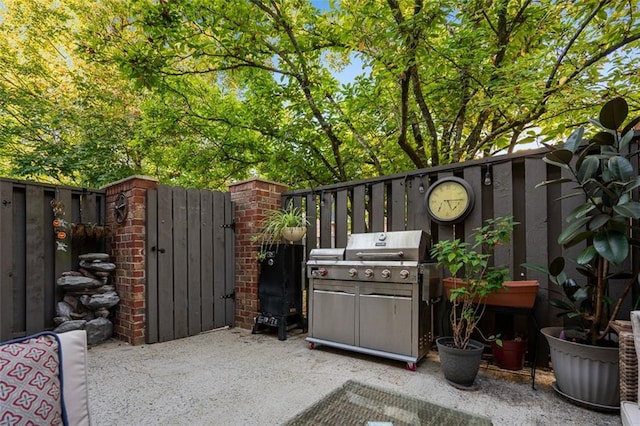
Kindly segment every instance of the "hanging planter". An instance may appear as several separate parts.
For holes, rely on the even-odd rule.
[[[282,231],[282,237],[287,241],[291,242],[291,243],[300,241],[304,237],[306,233],[306,227],[285,227]]]

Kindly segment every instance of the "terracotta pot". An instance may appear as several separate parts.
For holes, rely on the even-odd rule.
[[[529,280],[527,281],[505,281],[504,284],[506,288],[494,294],[487,296],[486,301],[487,305],[530,309],[534,306],[539,285],[539,282],[535,280]],[[445,278],[443,281],[447,293],[447,297],[450,298],[450,290],[464,285],[464,281],[458,278]],[[475,302],[480,301],[476,299]]]
[[[496,342],[492,342],[492,349],[494,360],[497,366],[503,369],[512,370],[521,370],[524,366],[524,359],[527,346],[527,340],[502,340],[502,346],[499,346]]]

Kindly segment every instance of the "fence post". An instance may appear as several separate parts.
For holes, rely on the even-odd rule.
[[[251,241],[251,237],[257,232],[268,210],[278,209],[282,207],[281,196],[289,188],[282,184],[261,179],[253,179],[232,184],[229,188],[231,199],[235,206],[233,215],[235,224],[235,293],[236,297],[235,324],[239,328],[252,329],[258,312],[258,291],[259,263],[256,256],[259,244]]]
[[[109,184],[103,188],[106,192],[106,222],[111,231],[111,250],[112,262],[116,264],[115,279],[116,290],[120,298],[120,302],[117,308],[114,326],[114,337],[118,339],[134,345],[145,343],[146,293],[146,257],[145,253],[146,235],[146,193],[148,189],[156,188],[158,183],[156,179],[145,176],[134,176]],[[116,219],[116,213],[115,204],[123,202],[117,198],[121,192],[126,200],[127,210],[126,217],[119,223]],[[118,212],[121,219],[124,208],[120,208]]]

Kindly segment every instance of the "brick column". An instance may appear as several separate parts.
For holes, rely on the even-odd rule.
[[[257,259],[258,244],[251,241],[251,238],[259,229],[267,211],[282,208],[281,195],[288,189],[285,185],[260,179],[253,179],[233,184],[229,186],[232,202],[234,202],[235,240],[235,293],[236,297],[235,322],[236,327],[248,329],[253,327],[258,311],[258,291],[259,263]]]
[[[111,252],[112,262],[116,265],[115,278],[116,290],[120,298],[120,302],[116,310],[116,316],[114,324],[114,337],[131,344],[136,345],[145,343],[146,291],[146,266],[145,255],[146,233],[146,193],[148,189],[156,188],[158,180],[144,176],[133,176],[110,184],[105,187],[106,193],[106,222],[109,226],[111,231]],[[122,192],[128,201],[128,212],[125,220],[121,223],[117,223],[115,219],[114,205],[117,195]]]

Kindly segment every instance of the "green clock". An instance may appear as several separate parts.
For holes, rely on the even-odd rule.
[[[472,210],[474,205],[474,195],[473,190],[469,183],[463,179],[452,176],[439,179],[434,184],[430,186],[425,196],[425,201],[427,213],[435,222],[442,224],[450,224],[459,222],[466,218]]]

